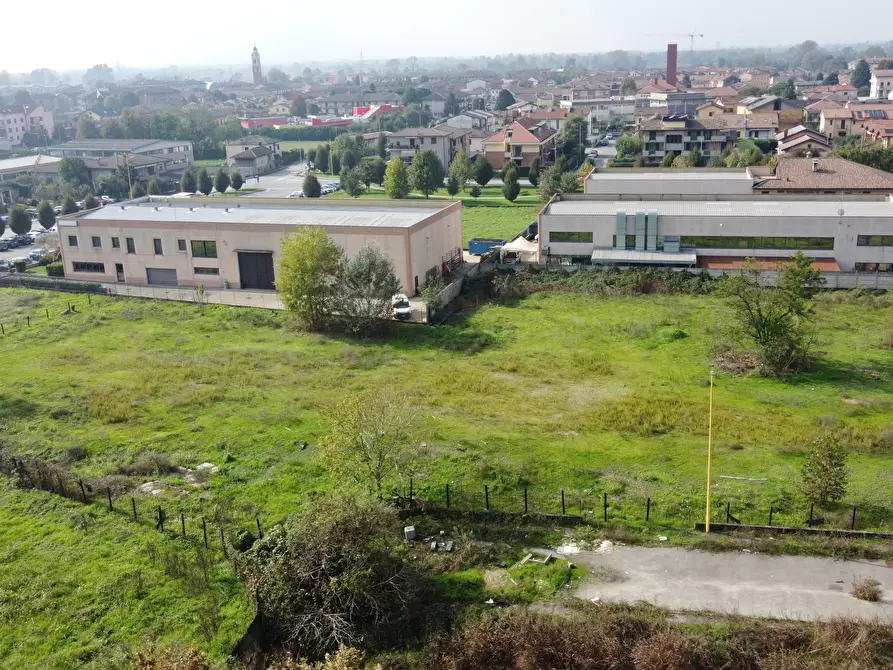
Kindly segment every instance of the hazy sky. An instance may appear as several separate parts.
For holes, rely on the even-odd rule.
[[[83,69],[100,62],[146,68],[173,65],[248,63],[251,49],[256,43],[265,65],[348,58],[377,59],[452,55],[458,57],[515,52],[597,52],[618,49],[658,50],[675,38],[686,49],[689,41],[682,33],[697,32],[706,36],[696,41],[696,48],[790,44],[809,39],[822,43],[868,41],[887,42],[891,37],[886,20],[874,22],[859,14],[842,10],[839,0],[814,0],[807,4],[786,1],[742,5],[706,0],[638,0],[631,2],[596,0],[516,0],[487,2],[480,0],[355,0],[284,2],[166,0],[144,3],[97,0],[86,4],[60,0],[45,0],[28,28],[5,31],[0,44],[0,70],[19,72],[45,66],[56,70]]]

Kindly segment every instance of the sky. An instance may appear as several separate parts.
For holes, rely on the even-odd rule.
[[[27,72],[43,66],[57,71],[84,69],[96,63],[134,67],[163,67],[171,65],[249,64],[252,47],[257,45],[265,66],[342,59],[379,59],[438,56],[466,57],[486,54],[602,52],[616,49],[658,51],[669,41],[679,41],[680,49],[689,47],[688,32],[704,33],[704,38],[696,38],[695,48],[770,46],[814,40],[820,44],[872,41],[883,44],[891,39],[886,21],[873,22],[858,13],[842,11],[839,0],[813,0],[807,5],[789,1],[741,6],[709,0],[639,0],[629,3],[600,0],[563,0],[553,3],[536,0],[499,1],[451,0],[447,3],[418,0],[339,0],[335,2],[259,3],[231,0],[211,2],[159,0],[148,4],[94,0],[87,5],[66,0],[43,0],[40,11],[43,20],[30,23],[28,29],[6,31],[0,45],[0,71]],[[742,23],[747,18],[755,19],[752,25]]]

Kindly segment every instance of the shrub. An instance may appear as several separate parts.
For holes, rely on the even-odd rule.
[[[27,266],[27,262],[23,260],[18,260],[14,262],[14,265],[16,272],[25,272]]]
[[[55,277],[64,277],[64,266],[62,262],[58,261],[56,262],[52,262],[47,265],[47,275]]]
[[[881,600],[883,593],[880,582],[872,578],[857,577],[853,579],[851,594],[858,599],[870,602],[877,602]]]
[[[479,186],[475,185],[476,186],[472,186],[469,192],[471,197],[476,198],[480,197],[481,193],[481,189]]]
[[[81,446],[69,446],[64,451],[64,460],[70,463],[83,460],[87,456],[87,452],[85,448]]]

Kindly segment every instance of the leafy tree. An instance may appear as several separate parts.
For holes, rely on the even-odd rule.
[[[304,178],[302,185],[302,191],[305,197],[310,198],[319,198],[321,195],[321,186],[316,176],[310,173],[308,173]]]
[[[557,193],[561,191],[561,178],[563,173],[554,165],[541,172],[538,186],[540,197],[544,200],[549,200]]]
[[[195,193],[198,189],[197,179],[193,170],[187,169],[181,177],[180,184],[180,191],[188,193]]]
[[[469,193],[471,197],[476,199],[476,198],[480,197],[481,193],[482,193],[481,188],[481,187],[477,185],[473,185],[470,190]]]
[[[490,163],[484,155],[480,155],[475,159],[474,166],[474,180],[482,187],[486,186],[493,177],[493,169]]]
[[[319,660],[330,654],[326,667],[335,658],[347,660],[348,653],[338,650],[361,645],[372,650],[401,646],[420,634],[427,592],[426,583],[407,561],[407,552],[395,549],[395,530],[402,526],[394,508],[381,503],[337,496],[311,501],[281,525],[273,527],[245,553],[236,556],[236,570],[250,592],[256,594],[258,613],[266,623],[268,639],[283,641],[290,656]],[[351,665],[330,665],[344,670],[363,667],[351,661]]]
[[[574,168],[582,164],[584,160],[584,150],[587,143],[588,129],[588,124],[584,118],[579,115],[573,114],[567,117],[558,136],[561,152],[566,158],[569,165]]]
[[[838,72],[832,72],[825,77],[823,83],[826,85],[835,85],[839,84],[839,76]]]
[[[314,148],[312,148],[307,151],[307,160],[311,163],[315,163],[317,155],[317,150]]]
[[[200,168],[197,179],[197,187],[199,192],[206,196],[210,194],[213,188],[213,184],[206,168]]]
[[[134,183],[130,191],[130,197],[133,199],[140,198],[146,196],[146,189],[138,182]]]
[[[313,71],[310,67],[305,67],[302,72],[302,78],[306,84],[313,84],[314,76]]]
[[[707,167],[714,168],[720,168],[725,167],[725,162],[721,155],[717,154],[713,154],[709,159],[707,163]]]
[[[812,260],[799,251],[778,274],[777,287],[773,289],[764,286],[758,264],[751,258],[742,275],[727,278],[721,289],[723,295],[730,298],[740,328],[744,335],[756,345],[761,374],[774,376],[790,370],[802,368],[807,361],[811,342],[807,328],[813,311],[811,296],[825,283],[819,272],[811,267]]]
[[[345,193],[352,197],[357,198],[361,196],[365,191],[365,185],[363,181],[364,175],[363,170],[357,166],[353,168],[342,170],[340,177],[340,184]]]
[[[376,155],[383,159],[387,158],[387,136],[382,133],[380,133],[376,141]]]
[[[148,180],[147,191],[148,195],[159,195],[162,193],[160,183],[157,177],[153,176]]]
[[[78,121],[76,127],[76,139],[95,139],[100,138],[101,135],[99,127],[92,117],[85,114]]]
[[[284,72],[278,68],[272,67],[267,72],[266,77],[270,83],[283,85],[290,83],[290,77]]]
[[[321,227],[299,226],[296,232],[283,238],[278,266],[279,271],[277,285],[286,308],[308,329],[316,331],[323,330],[332,324],[332,313],[337,300],[344,262],[343,252],[328,236]]]
[[[330,149],[328,144],[322,144],[317,147],[316,154],[316,160],[314,163],[315,168],[323,172],[328,172],[330,167],[330,162],[329,158],[330,154]]]
[[[560,191],[563,193],[574,193],[580,191],[580,185],[578,175],[574,172],[566,172],[560,175],[559,181]]]
[[[455,177],[458,185],[461,191],[465,191],[466,183],[471,177],[474,171],[473,165],[464,148],[460,148],[454,157],[449,169],[449,173],[451,177]]]
[[[339,157],[340,167],[349,169],[358,165],[365,153],[365,144],[361,136],[347,133],[342,133],[336,137],[331,154]]]
[[[66,185],[73,187],[90,183],[89,171],[86,166],[85,162],[80,158],[72,157],[65,157],[59,162],[58,171],[60,177]]]
[[[407,197],[411,191],[411,187],[409,173],[404,162],[400,159],[395,157],[388,163],[385,176],[385,189],[389,198],[396,199],[402,199]]]
[[[100,206],[97,200],[92,194],[87,194],[84,199],[84,210],[90,210],[95,209]]]
[[[793,79],[790,78],[786,81],[772,86],[769,90],[771,94],[776,95],[785,99],[792,100],[796,99],[797,97],[796,87]]]
[[[502,191],[505,198],[510,202],[514,202],[520,193],[520,186],[518,179],[517,170],[511,169],[504,173]]]
[[[540,169],[538,163],[533,163],[532,161],[528,174],[528,180],[532,186],[536,187],[538,185],[540,176]]]
[[[459,113],[459,104],[456,96],[454,92],[450,91],[447,96],[444,106],[444,114],[449,117],[454,116]]]
[[[504,110],[516,102],[515,98],[512,93],[505,89],[501,89],[497,97],[496,106],[497,110]]]
[[[632,134],[626,133],[616,140],[616,148],[618,157],[631,157],[641,155],[643,150],[643,141],[637,136]]]
[[[381,186],[384,182],[387,168],[387,164],[383,158],[377,155],[373,160],[366,162],[368,167],[368,174],[371,181]]]
[[[845,494],[848,481],[848,469],[846,465],[847,452],[839,433],[825,433],[813,441],[801,471],[801,491],[808,502],[825,505],[839,501]]]
[[[622,96],[626,96],[635,95],[637,88],[635,80],[630,77],[623,78],[621,85],[620,92]]]
[[[239,170],[233,170],[230,175],[230,180],[232,188],[237,191],[241,189],[242,185],[244,184],[244,180]]]
[[[39,205],[37,210],[38,216],[38,220],[43,228],[46,230],[50,229],[54,225],[56,221],[53,205],[48,201],[44,200]]]
[[[230,177],[228,173],[222,169],[218,169],[214,179],[214,187],[218,193],[225,194],[230,185]]]
[[[357,254],[345,263],[338,299],[339,313],[348,317],[344,325],[355,335],[366,335],[382,328],[387,325],[392,316],[392,296],[400,292],[401,284],[395,273],[393,263],[378,247],[368,245],[361,248]]]
[[[451,174],[447,181],[447,191],[450,196],[453,197],[458,194],[459,190],[459,182],[455,175]]]
[[[31,220],[25,208],[20,205],[16,205],[9,211],[8,220],[8,224],[13,233],[17,235],[23,235],[31,230]]]
[[[851,144],[851,145],[835,149],[835,154],[843,158],[865,165],[890,172],[893,172],[893,148],[885,148],[878,146]]]
[[[635,158],[633,166],[637,168],[645,167],[645,159],[643,155],[640,155]]]
[[[78,208],[74,199],[70,196],[66,196],[63,200],[61,205],[62,209],[61,211],[63,215],[71,214],[77,212]]]
[[[682,86],[685,88],[691,88],[692,86],[691,78],[689,74],[685,73],[682,79]]]
[[[427,200],[430,193],[434,192],[443,187],[445,175],[443,164],[434,152],[429,149],[418,152],[414,158],[409,168],[410,181],[414,189],[425,194]]]
[[[660,166],[665,168],[672,167],[674,163],[676,156],[673,152],[667,152],[661,161]]]

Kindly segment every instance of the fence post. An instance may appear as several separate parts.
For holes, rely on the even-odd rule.
[[[524,513],[527,514],[528,512],[528,490],[526,486],[524,489]]]
[[[180,532],[182,533],[183,537],[186,537],[186,515],[181,512],[180,513]]]
[[[113,511],[113,506],[110,488],[107,488],[107,496],[109,508],[109,511]]]
[[[27,326],[30,327],[30,316],[26,316],[26,318]]]
[[[603,495],[603,518],[606,523],[608,519],[608,497],[606,491]]]
[[[137,510],[135,502],[135,500],[132,496],[131,499],[133,516],[135,523],[138,519],[137,514]]]
[[[204,542],[204,545],[207,550],[208,547],[207,527],[205,518],[202,518],[202,526]]]
[[[409,494],[409,498],[410,506],[414,505],[413,504],[414,495],[413,482],[413,478],[410,478]]]
[[[165,514],[163,510],[159,504],[158,509],[158,521],[157,528],[162,532],[164,532],[164,528]]]
[[[84,504],[87,504],[88,502],[85,490],[85,488],[82,481],[78,479],[78,483],[81,491]]]
[[[566,516],[565,500],[565,496],[564,491],[565,490],[561,489],[561,502],[562,516]]]
[[[770,507],[769,520],[768,526],[772,526],[773,517],[774,509],[771,505]]]
[[[724,521],[728,524],[730,520],[730,502],[727,502],[726,509],[726,521]]]
[[[5,335],[5,329],[2,323],[0,323],[0,334]]]
[[[855,530],[855,528],[857,509],[855,505],[853,508],[851,522],[851,530]]]
[[[220,527],[220,537],[223,551],[225,559],[226,558],[228,558],[228,554],[226,546],[224,531],[222,527]]]
[[[92,305],[91,295],[88,292],[88,304],[91,305]]]
[[[258,531],[258,536],[261,540],[264,536],[264,534],[258,516],[256,516],[256,523]]]
[[[47,320],[49,320],[49,317],[48,308],[45,308],[45,311]]]
[[[650,498],[647,498],[646,507],[646,522],[650,521],[650,507],[651,503]]]
[[[446,497],[446,507],[448,510],[451,508],[450,493],[450,485],[447,483],[445,487]]]
[[[814,504],[815,503],[811,503],[810,507],[808,524],[810,528],[811,527],[812,527]]]
[[[484,484],[485,494],[485,510],[489,512],[489,492],[488,485]]]

